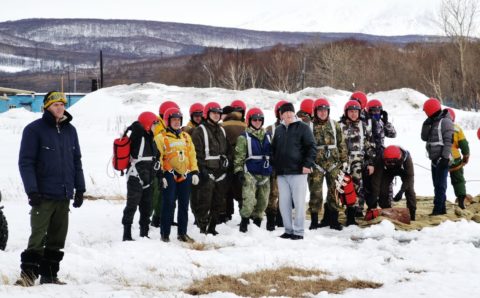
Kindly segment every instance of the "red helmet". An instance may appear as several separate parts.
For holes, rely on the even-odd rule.
[[[302,101],[300,105],[300,111],[301,111],[308,114],[308,115],[312,116],[314,111],[314,100],[309,98],[302,100]]]
[[[139,122],[147,132],[151,130],[152,125],[157,122],[158,124],[158,116],[151,112],[143,112],[138,116],[138,120]]]
[[[235,100],[231,102],[230,106],[234,108],[237,111],[241,111],[245,112],[246,110],[246,104],[241,100]]]
[[[354,100],[360,103],[361,109],[363,109],[366,107],[367,103],[367,98],[366,94],[360,91],[357,91],[351,94],[350,100]]]
[[[167,109],[174,107],[179,109],[179,107],[175,102],[171,101],[166,101],[162,103],[159,108],[159,114],[163,119],[163,116]]]
[[[163,119],[166,126],[170,126],[170,119],[177,118],[181,120],[181,125],[183,118],[183,116],[179,108],[170,108],[165,111]]]
[[[344,111],[345,113],[349,110],[356,110],[360,111],[361,110],[361,106],[359,102],[355,100],[348,100],[345,105],[344,107]]]
[[[203,113],[203,117],[204,119],[208,119],[209,112],[214,111],[212,112],[217,112],[221,114],[222,113],[222,109],[220,105],[218,103],[214,102],[208,102],[204,107]]]
[[[453,123],[455,120],[455,115],[456,117],[454,110],[451,108],[447,108],[448,111],[452,120]]]
[[[204,107],[203,104],[199,103],[195,103],[191,105],[189,111],[190,116],[192,116],[193,113],[198,113],[203,114]]]
[[[330,105],[327,99],[323,98],[318,98],[320,99],[315,100],[314,105],[314,110],[321,109],[319,108],[330,110]]]
[[[251,123],[251,119],[261,119],[262,121],[262,126],[264,122],[264,115],[263,111],[259,108],[253,107],[255,108],[251,108],[247,113],[246,118],[246,122],[250,127]]]
[[[275,116],[278,120],[280,118],[279,111],[280,108],[283,104],[288,103],[286,100],[282,100],[278,101],[275,105],[274,110]]]
[[[430,117],[436,113],[441,110],[441,105],[439,100],[435,98],[430,98],[424,103],[423,108],[423,110],[426,114],[429,118]]]
[[[391,145],[384,149],[383,155],[383,159],[385,160],[390,159],[390,160],[394,159],[396,160],[400,160],[402,155],[402,152],[399,146]]]
[[[371,99],[373,100],[369,100],[367,104],[367,108],[369,112],[372,110],[380,110],[380,112],[383,108],[382,104],[379,100],[375,99]]]
[[[477,131],[477,138],[480,139],[480,127]]]

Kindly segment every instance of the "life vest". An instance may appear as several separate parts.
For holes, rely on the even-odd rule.
[[[270,164],[270,159],[271,137],[269,133],[265,133],[265,135],[262,144],[257,137],[251,135],[250,133],[244,132],[242,135],[246,138],[247,144],[247,156],[244,168],[245,172],[249,171],[248,172],[255,175],[270,176],[272,172],[272,167]]]
[[[130,139],[127,133],[132,130],[131,129],[130,125],[125,131],[122,137],[114,139],[113,148],[113,154],[112,163],[115,170],[121,171],[121,176],[123,176],[125,171],[128,167],[130,163]]]
[[[177,142],[184,142],[184,146],[180,146],[184,149],[179,150],[177,146],[171,146],[171,142],[167,136],[167,131],[163,131],[161,134],[163,138],[163,144],[164,150],[162,158],[162,166],[163,170],[172,173],[176,182],[178,183],[184,181],[187,177],[187,176],[190,171],[188,168],[185,173],[181,174],[175,171],[175,170],[170,162],[173,158],[178,158],[178,161],[182,162],[189,158],[186,151],[189,145],[188,140],[186,136],[186,132],[181,132],[179,135],[180,139],[174,140]]]
[[[351,206],[355,204],[357,199],[353,181],[351,176],[349,175],[345,175],[343,179],[343,193],[339,194],[342,204],[347,206]]]

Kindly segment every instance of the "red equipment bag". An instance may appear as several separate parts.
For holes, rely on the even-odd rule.
[[[343,205],[350,206],[354,205],[356,202],[357,198],[355,190],[353,181],[350,175],[346,174],[343,179],[343,193],[340,194],[340,198],[342,202]]]
[[[127,133],[131,129],[128,127],[121,138],[114,139],[113,150],[113,155],[112,162],[114,169],[121,171],[121,175],[123,176],[124,172],[128,167],[130,162],[130,139]]]

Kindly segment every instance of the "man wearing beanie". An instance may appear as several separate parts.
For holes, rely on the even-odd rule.
[[[290,103],[285,103],[280,107],[281,123],[277,128],[272,143],[272,153],[274,165],[277,176],[277,181],[279,193],[279,206],[283,221],[285,232],[280,237],[286,239],[298,240],[303,239],[304,231],[305,209],[305,202],[307,187],[307,175],[312,172],[314,165],[316,154],[316,143],[312,132],[308,125],[296,118],[294,106]],[[295,217],[292,216],[292,203],[295,209]]]
[[[22,137],[19,156],[19,167],[21,176],[31,209],[30,215],[31,231],[27,249],[21,253],[21,274],[16,284],[22,286],[33,286],[39,275],[41,276],[40,284],[66,284],[58,279],[59,264],[65,254],[61,250],[65,245],[65,241],[68,229],[68,217],[70,201],[73,198],[73,208],[82,206],[85,189],[85,184],[81,160],[81,155],[77,133],[71,122],[72,116],[65,109],[66,99],[64,93],[53,91],[46,94],[44,101],[44,112],[42,118],[34,121],[25,127]]]

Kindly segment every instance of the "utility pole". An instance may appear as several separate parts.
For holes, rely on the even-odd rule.
[[[76,93],[77,91],[77,83],[76,78],[77,80],[76,73],[76,65],[74,65],[74,79],[73,92]]]
[[[301,89],[302,91],[305,87],[306,68],[306,56],[303,56],[303,61],[301,76]]]
[[[103,54],[101,49],[100,51],[100,84],[99,84],[101,89],[102,87],[103,89],[104,84],[104,80],[103,65]]]

